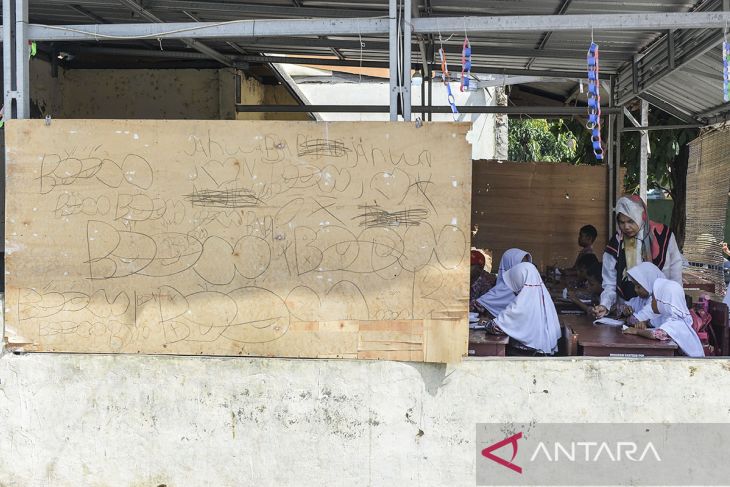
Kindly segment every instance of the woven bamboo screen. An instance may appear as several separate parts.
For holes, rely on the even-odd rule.
[[[720,244],[724,239],[728,192],[730,188],[730,130],[721,130],[704,135],[691,142],[687,179],[687,216],[684,254],[689,263],[705,278],[714,282],[718,293],[724,293],[725,288],[722,271],[723,259]]]

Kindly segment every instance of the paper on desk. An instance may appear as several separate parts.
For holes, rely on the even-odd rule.
[[[477,323],[469,323],[469,329],[472,330],[486,330],[486,326],[485,324]]]
[[[619,320],[607,317],[603,317],[603,318],[598,319],[593,322],[595,324],[602,324],[612,326],[619,326],[624,324],[624,320]]]

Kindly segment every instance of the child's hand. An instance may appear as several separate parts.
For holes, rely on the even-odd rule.
[[[727,243],[726,242],[722,242],[722,249],[725,254],[730,257],[730,250]]]
[[[623,308],[622,314],[624,317],[628,317],[632,315],[634,312],[633,308],[631,306],[625,305]]]
[[[637,322],[634,326],[635,329],[640,330],[647,329],[647,322]]]
[[[609,312],[607,308],[606,307],[602,305],[598,305],[593,308],[592,311],[593,316],[598,319],[605,317],[608,313]]]

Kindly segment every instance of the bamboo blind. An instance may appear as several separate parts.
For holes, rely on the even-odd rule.
[[[687,216],[684,252],[685,257],[701,276],[715,283],[717,292],[723,293],[725,289],[722,268],[724,260],[721,251],[720,244],[724,238],[728,192],[730,188],[730,130],[722,130],[703,135],[690,143],[690,156],[687,175]]]

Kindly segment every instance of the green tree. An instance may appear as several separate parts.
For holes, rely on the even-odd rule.
[[[675,234],[679,248],[683,248],[685,234],[686,212],[686,183],[689,155],[689,143],[699,136],[699,130],[692,128],[687,129],[649,131],[650,154],[647,161],[647,185],[648,189],[656,188],[664,190],[669,193],[673,201],[673,208],[670,226]],[[621,163],[627,168],[625,185],[627,192],[637,192],[639,187],[640,169],[640,142],[641,136],[639,132],[625,132],[622,137]],[[649,111],[649,125],[666,125],[683,123],[670,116],[658,111]]]
[[[561,161],[576,164],[601,164],[593,154],[590,132],[581,120],[571,119],[547,121],[543,120],[514,120],[510,119],[509,149],[510,159],[520,161]],[[651,153],[647,162],[648,179],[647,184],[648,189],[658,188],[667,191],[673,200],[673,211],[670,226],[675,234],[679,248],[683,247],[685,232],[686,208],[686,180],[689,155],[689,143],[699,135],[699,129],[686,129],[649,131],[649,138]],[[625,187],[627,192],[633,193],[638,191],[640,173],[640,132],[624,132],[621,138],[621,165],[626,168]],[[684,123],[658,110],[649,110],[649,125],[674,125]]]
[[[571,162],[575,157],[576,151],[576,142],[572,132],[559,126],[563,121],[556,122],[540,119],[510,119],[508,140],[509,146],[509,159],[515,161]]]

